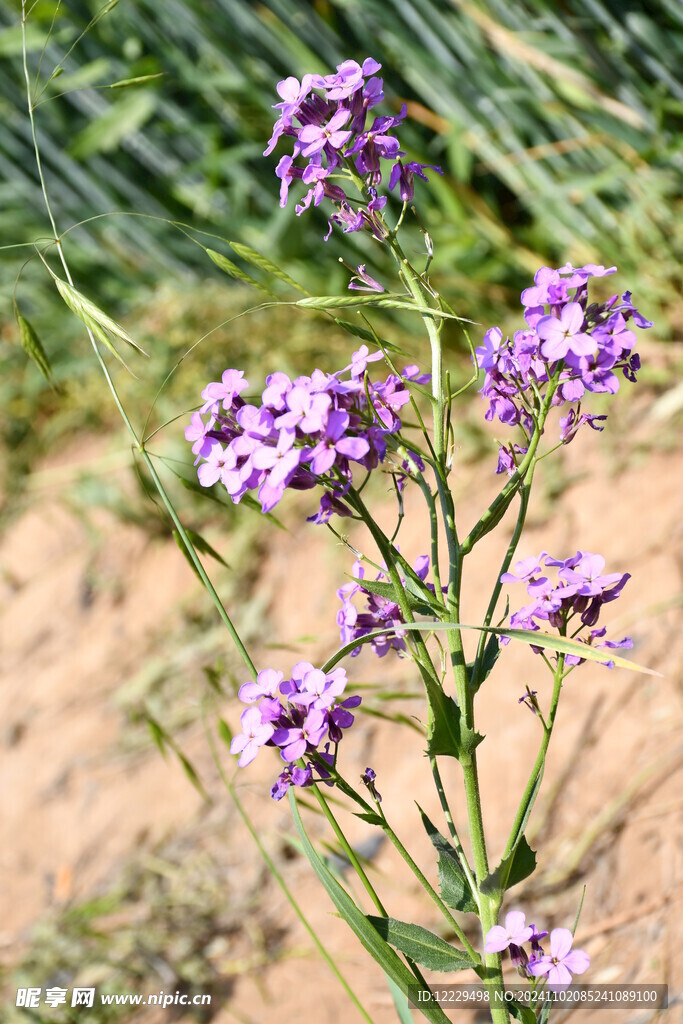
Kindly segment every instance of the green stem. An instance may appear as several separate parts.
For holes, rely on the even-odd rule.
[[[383,820],[382,828],[383,830],[413,873],[440,911],[463,945],[466,951],[476,963],[481,963],[481,957],[471,944],[449,909],[436,892],[388,823],[381,809],[380,814]]]
[[[323,813],[331,826],[345,853],[359,878],[381,916],[388,917],[387,913],[378,895],[351,845],[348,841],[322,793],[317,785],[312,788]]]
[[[556,717],[564,675],[564,665],[565,655],[560,653],[554,675],[554,681],[553,690],[549,712],[546,721],[541,720],[543,725],[543,735],[539,751],[533,766],[513,823],[503,857],[507,857],[515,846],[525,822],[528,818],[538,793],[538,778],[544,767],[548,747]]]
[[[268,869],[283,893],[285,897],[326,963],[364,1019],[369,1024],[373,1024],[372,1019],[363,1006],[340,971],[333,958],[327,951],[290,890],[280,872],[265,848],[251,820],[238,797],[234,788],[228,780],[217,752],[214,740],[205,722],[205,730],[212,757],[224,786]]]

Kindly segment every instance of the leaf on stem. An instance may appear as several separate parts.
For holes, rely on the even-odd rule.
[[[483,880],[480,887],[482,892],[489,894],[493,894],[507,890],[531,875],[536,867],[536,853],[532,849],[523,835],[517,845],[508,856],[503,859],[495,870]]]
[[[455,948],[439,936],[418,925],[404,922],[388,917],[368,916],[368,920],[384,940],[399,950],[416,963],[431,970],[443,972],[453,972],[474,967],[474,962],[465,952]]]
[[[313,846],[304,828],[293,790],[289,789],[289,798],[293,819],[305,853],[312,867],[336,908],[365,948],[393,982],[404,992],[416,986],[416,979],[391,947],[383,938],[332,874]],[[425,1008],[421,1011],[426,1018],[439,1024],[448,1024],[448,1018],[441,1009],[433,1007]]]
[[[464,912],[477,912],[477,905],[473,895],[456,850],[441,834],[418,805],[423,824],[427,833],[439,856],[438,863],[438,873],[439,889],[441,898],[449,907]]]
[[[445,694],[443,689],[424,678],[430,711],[430,717],[428,739],[428,753],[430,757],[449,756],[459,759],[464,755],[470,755],[484,739],[482,735],[467,727],[457,704],[453,698]]]

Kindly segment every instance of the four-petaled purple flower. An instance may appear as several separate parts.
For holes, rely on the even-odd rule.
[[[533,977],[547,977],[549,987],[565,987],[571,984],[573,974],[582,974],[590,967],[590,958],[584,950],[572,950],[573,938],[571,931],[565,928],[556,928],[550,932],[550,954],[531,961],[528,966],[528,970]]]
[[[520,946],[532,937],[533,931],[532,926],[526,926],[524,913],[517,911],[511,911],[506,914],[504,926],[498,925],[493,926],[486,934],[484,948],[487,953],[501,952],[513,944]]]

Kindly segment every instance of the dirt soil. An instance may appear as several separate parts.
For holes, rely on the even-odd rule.
[[[98,535],[66,506],[58,489],[47,488],[0,540],[2,776],[0,807],[5,840],[0,851],[0,956],[7,967],[22,955],[38,920],[104,890],[130,860],[180,836],[184,845],[206,847],[225,864],[226,901],[240,912],[227,945],[217,945],[213,963],[231,978],[210,1019],[218,1022],[287,1022],[302,1015],[329,1024],[360,1019],[261,864],[252,841],[222,789],[199,722],[184,729],[178,742],[197,767],[214,803],[207,808],[174,759],[163,760],[151,742],[132,752],[124,744],[128,722],[116,696],[145,660],[157,656],[204,597],[173,541],[160,541],[103,513],[97,519]],[[664,427],[644,410],[629,425],[629,451],[613,438],[586,430],[557,459],[543,463],[520,556],[547,550],[564,558],[578,548],[604,553],[609,571],[628,570],[633,576],[608,618],[611,636],[632,635],[633,659],[662,673],[648,676],[585,664],[566,682],[542,792],[529,826],[540,869],[509,896],[508,908],[523,907],[541,927],[571,926],[584,884],[588,887],[576,941],[591,954],[590,982],[667,982],[680,1001],[683,989],[682,922],[683,634],[680,615],[683,568],[681,489],[683,450],[662,442]],[[287,534],[276,531],[252,598],[267,609],[267,645],[256,651],[256,663],[286,669],[301,657],[318,660],[334,649],[336,597],[353,560],[327,531],[303,523]],[[527,683],[547,705],[550,689],[541,660],[521,645],[511,644],[479,695],[480,769],[491,861],[499,857],[540,739],[539,721],[518,699]],[[382,977],[319,890],[307,863],[286,840],[293,832],[287,802],[273,804],[267,793],[278,767],[275,755],[265,750],[251,768],[238,776],[239,791],[265,843],[312,923],[377,1024],[396,1019]],[[436,876],[433,851],[420,826],[415,800],[437,821],[440,815],[418,732],[361,715],[342,746],[342,768],[352,780],[369,764],[376,770],[385,813],[427,874]],[[392,916],[439,930],[440,920],[388,843],[374,850],[371,874]],[[472,554],[464,621],[478,621],[507,543],[505,530],[493,534]],[[500,485],[485,464],[457,466],[452,478],[460,522],[466,530]],[[352,680],[418,690],[410,664],[393,657],[378,662],[368,650],[346,664]],[[416,488],[408,491],[400,546],[410,560],[427,549],[421,496]],[[456,764],[443,766],[452,809],[466,839],[463,797]],[[50,462],[50,469],[99,458],[95,441]],[[370,828],[342,812],[351,840],[361,845],[372,836]],[[409,698],[391,707],[423,718],[421,702]],[[231,698],[219,711],[236,728],[240,706]],[[131,1013],[131,1022],[172,1019],[151,1010]],[[620,1021],[647,1021],[652,1013],[619,1012]],[[395,512],[387,497],[379,515],[388,526]],[[352,530],[352,543],[372,550],[360,532]],[[310,818],[313,834],[325,834],[319,820]]]

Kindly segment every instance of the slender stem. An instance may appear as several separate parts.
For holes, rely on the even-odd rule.
[[[322,793],[317,785],[312,788],[323,813],[331,826],[352,866],[381,916],[388,917],[387,913],[378,895],[351,845],[348,841]]]
[[[422,886],[439,909],[448,923],[460,940],[466,951],[476,963],[481,963],[481,956],[470,943],[457,921],[426,878],[419,867],[386,820],[381,809],[380,814],[384,822],[381,827]]]
[[[564,675],[564,665],[565,655],[560,653],[555,670],[553,690],[549,712],[546,721],[541,720],[543,725],[543,735],[541,744],[516,814],[510,833],[503,857],[508,856],[517,841],[524,822],[528,817],[535,801],[538,791],[538,777],[544,766],[548,747],[556,717]]]
[[[441,778],[437,760],[435,757],[430,757],[430,766],[444,816],[457,854],[464,873],[474,897],[478,900],[478,888],[456,828]]]
[[[192,543],[187,534],[146,450],[140,445],[138,449],[142,458],[145,462],[159,494],[197,571],[219,614],[252,677],[256,678],[257,670],[248,652],[201,562]]]
[[[256,669],[204,568],[157,474],[150,457],[141,443],[121,401],[110,373],[91,330],[86,328],[90,341],[115,403],[124,423],[134,442],[136,448],[146,464],[161,498],[169,514],[188,553],[232,638],[245,664],[252,676],[256,677]],[[22,34],[23,64],[29,115],[34,152],[43,198],[61,263],[68,283],[73,286],[73,281],[57,228],[47,190],[37,138],[27,59],[25,1],[22,0]]]
[[[329,954],[314,930],[260,839],[259,835],[236,793],[235,789],[227,778],[216,748],[215,742],[205,721],[205,731],[212,757],[224,786],[267,867],[296,915],[311,938],[319,952],[366,1022],[373,1024],[372,1019],[363,1006],[340,971],[332,956]]]

